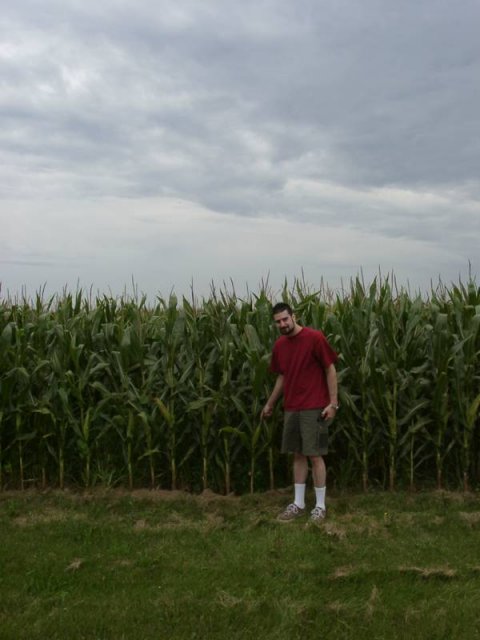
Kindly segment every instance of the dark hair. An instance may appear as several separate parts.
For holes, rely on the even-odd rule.
[[[275,315],[282,312],[287,311],[289,315],[293,315],[293,311],[289,304],[282,302],[278,302],[280,303],[275,304],[272,309],[272,315]]]

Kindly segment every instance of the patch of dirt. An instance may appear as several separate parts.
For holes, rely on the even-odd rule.
[[[78,513],[70,513],[72,512],[52,507],[48,507],[42,511],[33,513],[26,515],[17,516],[12,519],[13,524],[22,527],[34,526],[40,524],[46,524],[54,522],[60,522],[68,520],[86,520],[87,518],[86,514]]]
[[[379,521],[375,516],[370,516],[363,514],[346,514],[338,517],[337,521],[345,525],[349,533],[357,535],[362,535],[377,536],[384,533],[384,523]]]
[[[334,602],[327,603],[325,606],[326,609],[336,614],[340,614],[343,613],[348,610],[348,605],[339,601],[332,601]]]
[[[342,541],[347,536],[347,532],[346,528],[339,525],[332,521],[327,521],[321,527],[324,532],[328,535],[336,538]]]
[[[474,493],[464,492],[458,492],[443,490],[432,490],[431,495],[438,498],[455,503],[462,503],[470,501],[475,495]]]
[[[80,558],[76,558],[66,567],[65,571],[76,571],[80,569],[84,562],[84,560]]]
[[[421,567],[413,566],[411,567],[405,566],[399,568],[400,573],[410,573],[418,576],[425,579],[436,578],[447,579],[451,579],[456,577],[457,571],[449,567]]]
[[[476,511],[478,512],[459,512],[459,517],[471,526],[473,527],[479,524],[480,524],[480,511]]]
[[[469,570],[475,573],[480,573],[480,565],[475,565],[477,566],[472,566],[468,569],[471,569]]]
[[[209,489],[205,489],[200,495],[196,496],[196,499],[201,503],[206,503],[208,504],[214,502],[230,502],[239,498],[235,494],[231,493],[227,495],[221,494],[216,493]]]
[[[153,528],[148,526],[145,520],[141,519],[142,520],[138,520],[135,522],[133,527],[134,531],[142,531],[146,529],[147,527],[149,528]]]
[[[232,595],[225,591],[219,591],[217,594],[217,601],[219,605],[225,608],[232,608],[237,606],[243,602],[242,598],[237,597]]]
[[[345,566],[337,567],[331,575],[330,578],[335,580],[337,579],[341,579],[349,577],[359,570],[351,565],[350,565]]]
[[[376,606],[380,598],[380,593],[376,585],[374,585],[371,592],[369,599],[366,605],[366,609],[365,614],[367,618],[371,618],[375,612]]]
[[[146,520],[142,519],[136,521],[133,526],[134,531],[139,532],[149,531],[150,532],[158,532],[164,530],[168,530],[185,529],[194,530],[198,532],[207,532],[224,526],[225,521],[223,517],[214,513],[205,513],[205,517],[200,520],[187,518],[177,513],[170,514],[168,521],[158,524],[149,524]]]
[[[114,566],[119,567],[130,567],[134,564],[132,560],[126,559],[122,559],[114,562]]]

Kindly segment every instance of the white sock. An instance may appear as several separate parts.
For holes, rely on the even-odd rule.
[[[322,487],[315,487],[316,501],[316,506],[321,508],[325,510],[325,502],[326,486]]]
[[[295,496],[294,501],[295,505],[302,509],[306,508],[305,507],[305,492],[306,484],[296,484],[294,485],[295,489]]]

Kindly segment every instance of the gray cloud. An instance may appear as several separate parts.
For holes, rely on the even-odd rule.
[[[478,170],[480,151],[480,43],[477,33],[480,5],[473,0],[456,5],[440,0],[414,2],[330,0],[319,5],[315,0],[243,2],[135,2],[113,0],[96,4],[51,0],[42,3],[27,0],[2,8],[0,132],[1,195],[11,204],[15,199],[34,204],[40,201],[89,202],[111,198],[179,198],[227,215],[327,225],[434,243],[457,256],[472,257],[479,237]]]

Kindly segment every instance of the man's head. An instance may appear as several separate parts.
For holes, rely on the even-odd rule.
[[[285,302],[275,304],[272,310],[273,319],[279,330],[282,335],[293,335],[297,332],[298,326],[292,308]]]

